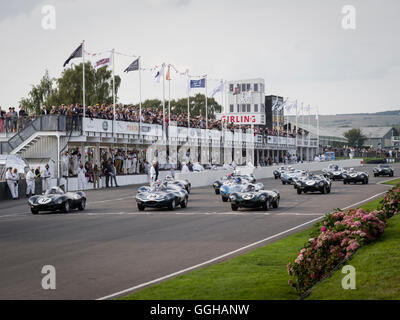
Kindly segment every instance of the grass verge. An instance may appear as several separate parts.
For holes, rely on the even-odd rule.
[[[205,267],[140,290],[120,299],[137,300],[262,300],[291,300],[299,298],[294,289],[287,284],[289,278],[287,272],[286,265],[297,257],[299,251],[308,240],[311,234],[319,230],[319,226],[315,225],[307,229],[284,238],[266,246],[217,264]],[[375,210],[381,199],[376,200],[361,207],[365,210]]]
[[[382,184],[391,185],[395,185],[393,186],[400,184],[400,178],[397,179],[385,182]]]

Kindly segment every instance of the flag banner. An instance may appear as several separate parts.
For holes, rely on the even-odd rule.
[[[139,58],[137,59],[130,64],[124,71],[124,72],[129,73],[127,72],[139,70]]]
[[[162,65],[159,70],[158,70],[156,75],[155,78],[157,83],[160,83],[160,79],[164,76],[164,64],[162,64]]]
[[[279,111],[283,110],[286,106],[288,101],[288,97],[278,108],[278,112]]]
[[[203,79],[195,80],[190,80],[190,88],[205,88],[205,84],[206,80],[204,77]]]
[[[95,62],[95,68],[98,69],[107,66],[111,65],[112,61],[112,54],[111,54],[107,57],[105,57],[100,59]]]
[[[276,100],[274,104],[271,109],[273,111],[274,111],[278,108],[279,98],[276,98]]]
[[[168,65],[168,67],[166,75],[166,80],[171,80],[170,73],[170,65]]]
[[[222,92],[224,87],[224,83],[222,80],[221,83],[212,91],[211,96],[212,98],[216,93],[221,92]]]
[[[82,50],[83,46],[83,42],[69,57],[64,63],[63,67],[65,67],[72,59],[77,58],[81,58],[83,53],[82,51],[84,50]]]

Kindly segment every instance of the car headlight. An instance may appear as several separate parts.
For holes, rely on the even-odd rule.
[[[321,186],[325,185],[324,184],[322,181],[318,184]]]
[[[360,174],[360,178],[364,178],[364,177],[363,173],[361,176]]]
[[[62,204],[63,200],[64,199],[59,198],[61,199],[59,199],[55,202],[58,204]]]

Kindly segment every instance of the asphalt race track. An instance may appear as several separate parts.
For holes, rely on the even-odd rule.
[[[297,194],[293,186],[283,186],[279,180],[269,179],[260,180],[268,188],[278,189],[281,193],[280,209],[271,209],[267,212],[242,210],[231,212],[230,203],[223,203],[220,196],[216,196],[211,186],[193,189],[186,209],[179,208],[172,212],[165,210],[149,210],[138,212],[134,199],[137,187],[127,187],[87,192],[88,201],[86,210],[82,212],[75,211],[70,214],[43,214],[32,216],[25,199],[0,203],[0,299],[88,299],[111,298],[119,292],[197,265],[225,254],[288,230],[294,229],[272,239],[261,242],[228,256],[230,257],[245,252],[307,227],[316,219],[338,207],[344,208],[360,204],[364,200],[377,196],[391,187],[377,183],[391,178],[385,177],[374,178],[372,172],[373,164],[364,167],[370,174],[369,185],[345,185],[340,181],[333,182],[331,194]],[[44,265],[53,265],[56,269],[56,290],[43,290],[41,286],[42,277],[41,270]],[[399,173],[400,165],[394,165],[396,177]]]

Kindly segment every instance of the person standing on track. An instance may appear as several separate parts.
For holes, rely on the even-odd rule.
[[[51,186],[51,173],[49,169],[49,165],[47,164],[46,163],[45,170],[42,175],[43,181],[43,191],[50,190]]]
[[[31,195],[35,195],[35,175],[33,167],[27,174],[26,177],[26,185],[27,183],[26,196],[27,198],[31,196]]]
[[[85,190],[85,185],[86,179],[85,175],[86,171],[82,164],[81,163],[77,171],[78,173],[78,180],[77,178],[78,184],[78,190]]]
[[[18,196],[19,188],[18,190],[19,180],[19,176],[18,171],[16,168],[13,170],[13,174],[12,177],[13,175],[14,187],[14,192],[15,198],[13,199],[18,199],[19,195]]]
[[[15,192],[15,182],[13,177],[12,168],[13,167],[9,167],[7,172],[5,176],[7,184],[9,188],[11,195],[14,200],[18,198]]]
[[[157,162],[155,161],[153,161],[153,164],[151,168],[150,169],[150,173],[149,171],[150,177],[150,186],[153,186],[154,184],[154,183],[157,179],[156,180],[157,174],[156,170]]]

